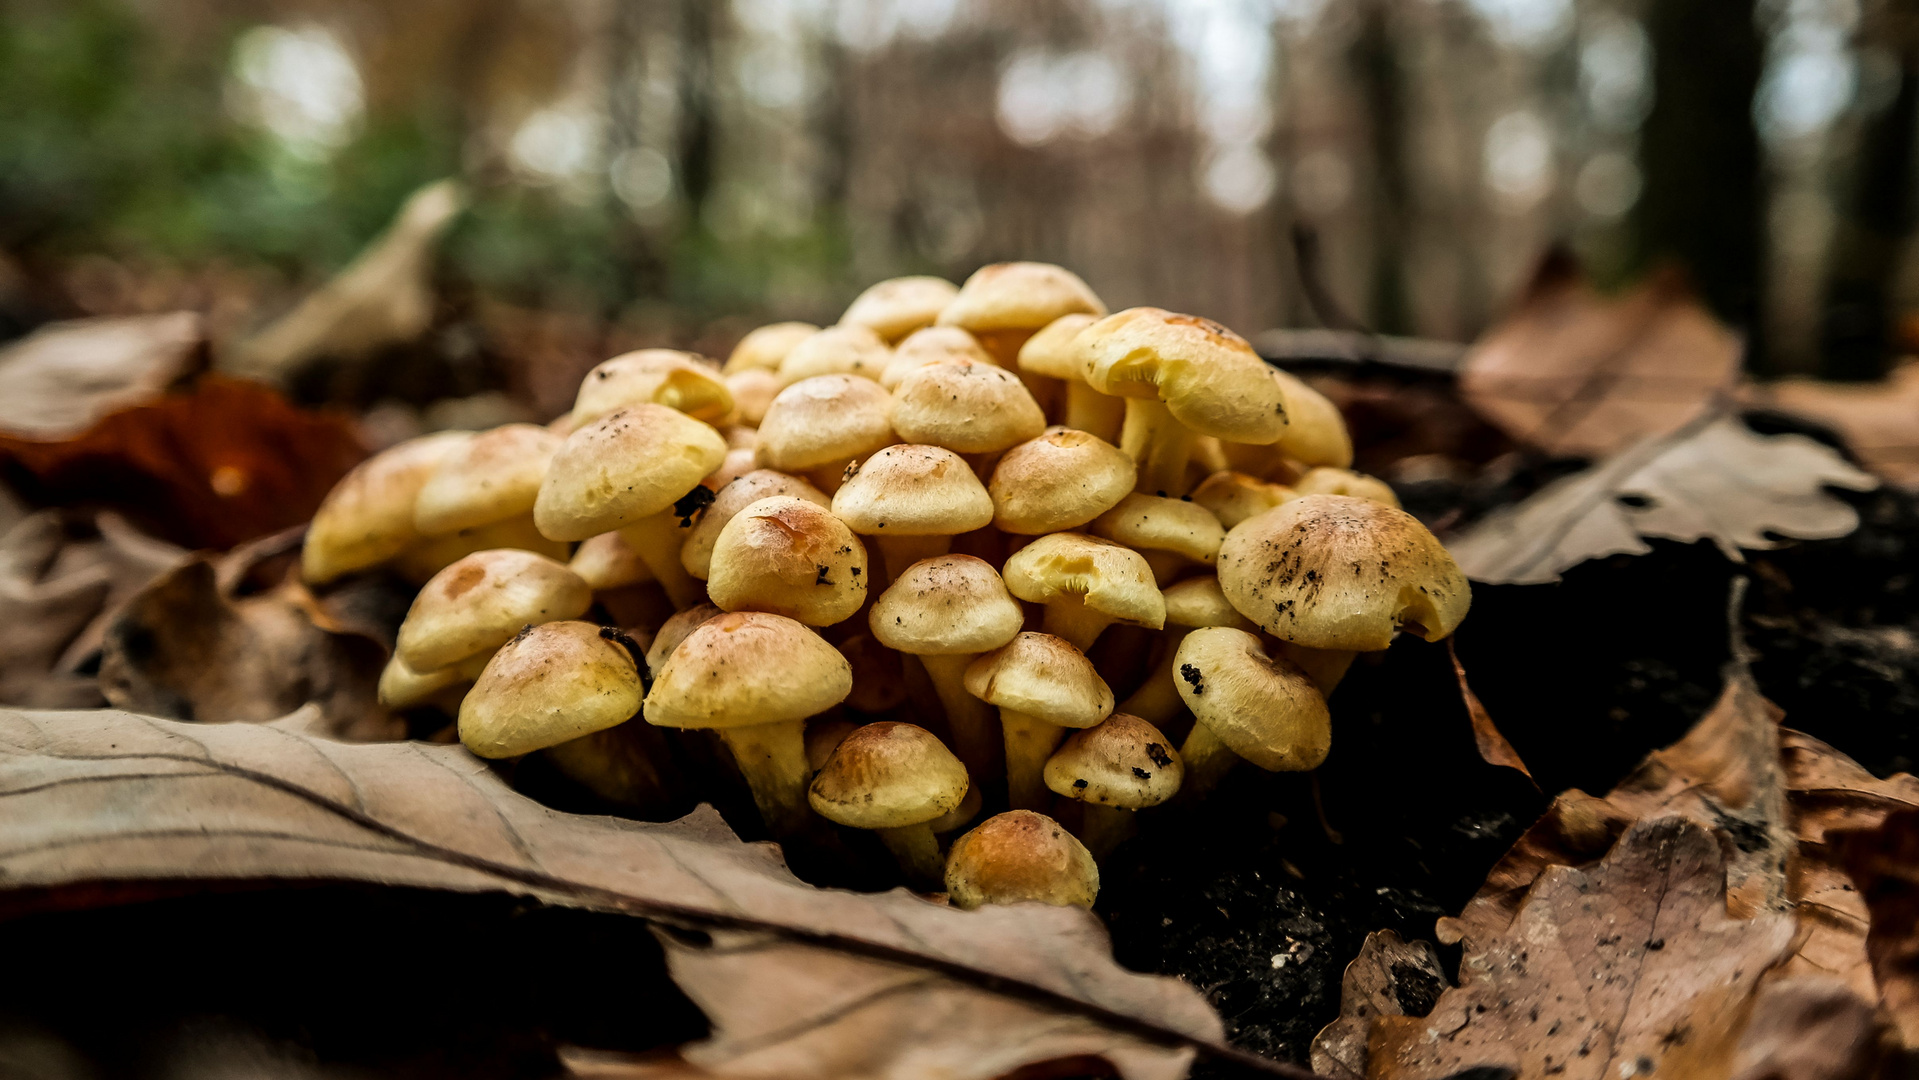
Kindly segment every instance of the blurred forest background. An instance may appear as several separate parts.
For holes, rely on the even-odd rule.
[[[411,0],[0,0],[0,339],[58,317],[197,309],[219,348],[257,332],[355,257],[422,183],[457,176],[468,203],[439,246],[427,363],[362,366],[294,385],[302,399],[419,410],[440,396],[492,395],[491,412],[557,413],[586,367],[626,347],[671,343],[719,354],[750,325],[783,317],[827,323],[865,283],[927,271],[958,280],[985,261],[1052,260],[1079,271],[1114,308],[1146,302],[1212,316],[1245,332],[1347,319],[1383,332],[1467,341],[1512,305],[1545,252],[1563,246],[1606,287],[1675,263],[1718,315],[1745,335],[1755,372],[1873,378],[1919,334],[1919,272],[1909,242],[1919,92],[1919,4],[1886,0]],[[1319,255],[1301,276],[1300,238]]]

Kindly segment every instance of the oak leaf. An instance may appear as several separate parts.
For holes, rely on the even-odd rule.
[[[1365,1080],[1371,1033],[1379,1018],[1386,1016],[1426,1016],[1449,983],[1432,944],[1424,941],[1405,942],[1392,929],[1369,933],[1354,960],[1349,963],[1342,977],[1340,1015],[1313,1038],[1310,1053],[1314,1072],[1340,1080]]]
[[[1833,427],[1868,469],[1892,483],[1908,488],[1919,487],[1919,362],[1908,360],[1882,381],[1871,383],[1833,383],[1802,378],[1749,386],[1742,393],[1742,402],[1804,417]]]

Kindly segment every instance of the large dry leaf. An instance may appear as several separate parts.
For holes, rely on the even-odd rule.
[[[1858,997],[1840,980],[1804,975],[1768,978],[1757,995],[1732,1060],[1731,1080],[1892,1080],[1896,1074],[1889,1070],[1895,1051],[1888,1026],[1869,1001]]]
[[[1586,561],[1616,554],[1641,554],[1650,550],[1646,537],[1690,542],[1710,538],[1730,560],[1743,561],[1741,550],[1778,547],[1778,538],[1821,539],[1845,536],[1859,525],[1854,509],[1823,491],[1828,486],[1870,491],[1878,481],[1848,464],[1826,446],[1799,435],[1760,436],[1731,416],[1708,416],[1670,435],[1651,438],[1592,468],[1558,480],[1515,506],[1501,508],[1454,539],[1447,547],[1470,579],[1491,584],[1539,584],[1558,580],[1560,572]]]
[[[784,1080],[941,1077],[986,1080],[1034,1062],[1097,1054],[1131,1080],[1175,1080],[1201,1047],[1222,1047],[1223,1025],[1197,991],[1173,979],[1133,974],[1116,966],[1097,920],[1081,909],[1023,905],[959,912],[904,893],[858,894],[811,888],[790,875],[771,846],[740,843],[709,809],[668,825],[559,813],[518,795],[463,749],[414,743],[355,745],[302,736],[289,724],[192,725],[111,711],[54,713],[0,712],[0,909],[102,882],[176,889],[193,882],[348,881],[471,892],[509,892],[557,904],[645,917],[662,930],[673,973],[714,1022],[711,1041],[686,1049],[687,1058],[716,1077],[778,1077]],[[1272,1075],[1305,1076],[1304,1071],[1251,1059]]]
[[[1919,809],[1904,809],[1887,815],[1876,827],[1850,832],[1838,838],[1838,851],[1870,915],[1870,929],[1865,942],[1874,976],[1880,988],[1880,1002],[1893,1019],[1907,1048],[1919,1048]]]
[[[1432,944],[1424,941],[1405,942],[1392,929],[1369,933],[1355,959],[1349,963],[1342,977],[1340,1015],[1314,1036],[1310,1052],[1314,1072],[1340,1080],[1365,1080],[1371,1034],[1380,1016],[1427,1016],[1443,991],[1450,985]]]
[[[1636,1076],[1725,1077],[1761,976],[1788,955],[1795,934],[1791,918],[1764,911],[1744,920],[1726,913],[1725,857],[1713,833],[1684,818],[1666,817],[1635,824],[1598,865],[1582,869],[1553,867],[1540,876],[1508,929],[1463,956],[1459,987],[1445,993],[1427,1018],[1382,1017],[1373,1037],[1369,1075],[1382,1080],[1440,1080],[1474,1068],[1512,1069],[1520,1076],[1594,1080]]]
[[[1919,487],[1919,362],[1909,361],[1894,370],[1888,378],[1877,383],[1846,384],[1797,379],[1747,387],[1743,401],[1814,420],[1832,426],[1869,470],[1893,483],[1906,488]]]
[[[107,414],[151,401],[207,363],[208,346],[202,318],[192,311],[167,314],[77,320],[49,325],[0,350],[0,384],[8,390],[0,399],[0,433],[21,439],[60,440],[75,438]]]

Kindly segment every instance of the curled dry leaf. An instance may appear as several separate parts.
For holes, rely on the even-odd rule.
[[[1424,941],[1405,942],[1392,930],[1369,933],[1355,959],[1347,966],[1342,979],[1340,1015],[1316,1035],[1311,1046],[1311,1063],[1315,1073],[1341,1080],[1366,1080],[1370,1036],[1378,1018],[1385,1016],[1425,1017],[1450,983],[1431,944]]]
[[[330,880],[470,892],[508,892],[556,904],[648,918],[666,940],[672,973],[714,1022],[711,1040],[685,1049],[685,1059],[716,1077],[989,1079],[1038,1061],[1096,1054],[1130,1080],[1176,1080],[1202,1046],[1283,1077],[1305,1072],[1223,1049],[1221,1023],[1198,992],[1174,979],[1133,974],[1117,967],[1095,918],[1079,909],[1021,905],[960,912],[904,893],[860,894],[814,889],[792,877],[770,846],[741,843],[706,809],[673,823],[652,824],[555,812],[511,791],[492,771],[459,748],[409,743],[357,745],[301,736],[293,725],[191,725],[105,710],[61,713],[0,712],[0,907],[57,902],[98,881],[176,889],[188,881]]]
[[[16,438],[49,441],[73,439],[110,413],[152,401],[181,380],[205,367],[209,353],[203,319],[193,311],[166,314],[76,320],[49,325],[0,350],[0,384],[8,388],[0,403],[0,433]]]
[[[1469,404],[1516,439],[1555,455],[1599,458],[1612,455],[1645,438],[1673,432],[1701,415],[1717,395],[1730,389],[1738,376],[1742,346],[1736,334],[1719,323],[1673,278],[1661,275],[1618,297],[1604,297],[1561,260],[1548,261],[1517,310],[1473,345],[1460,368],[1459,387]]]
[[[1498,728],[1487,709],[1470,687],[1465,669],[1458,657],[1454,637],[1448,636],[1447,641],[1448,655],[1456,676],[1462,700],[1470,719],[1477,748],[1483,760],[1496,766],[1511,768],[1523,775],[1537,788],[1537,784],[1518,753]]]
[[[1779,912],[1762,912],[1744,919],[1727,914],[1724,855],[1713,833],[1682,817],[1665,817],[1633,825],[1599,864],[1581,869],[1554,867],[1542,873],[1510,926],[1463,956],[1460,987],[1446,991],[1426,1018],[1385,1017],[1378,1020],[1372,1042],[1371,1075],[1379,1080],[1440,1080],[1474,1068],[1513,1069],[1518,1076],[1597,1080],[1636,1076],[1723,1077],[1762,975],[1789,955],[1794,935],[1793,920]]]
[[[1740,550],[1778,547],[1778,536],[1803,540],[1845,536],[1859,525],[1854,509],[1823,491],[1829,485],[1863,492],[1877,486],[1877,480],[1848,464],[1826,446],[1799,435],[1760,436],[1731,416],[1709,415],[1670,435],[1651,438],[1595,467],[1557,480],[1515,506],[1501,508],[1454,539],[1447,547],[1471,580],[1492,584],[1539,584],[1558,580],[1561,572],[1583,562],[1616,554],[1641,554],[1651,550],[1645,539],[1712,540],[1729,560],[1744,562]]]

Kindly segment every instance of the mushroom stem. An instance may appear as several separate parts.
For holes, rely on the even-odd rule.
[[[1194,565],[1193,561],[1176,552],[1164,550],[1146,549],[1140,552],[1153,573],[1155,581],[1162,589],[1173,582],[1181,572]]]
[[[1116,711],[1138,717],[1158,727],[1177,717],[1185,707],[1178,694],[1175,682],[1175,658],[1179,644],[1189,631],[1185,628],[1169,629],[1162,640],[1159,659],[1153,671],[1140,686]]]
[[[1101,804],[1083,803],[1080,839],[1096,859],[1104,859],[1118,845],[1131,837],[1137,828],[1136,812],[1129,809]]]
[[[1276,652],[1299,666],[1315,684],[1323,696],[1330,696],[1358,654],[1354,651],[1317,649],[1282,641],[1278,643]]]
[[[969,774],[979,783],[993,774],[999,737],[996,731],[992,707],[968,692],[964,685],[964,670],[979,655],[974,653],[943,655],[923,655],[919,657],[946,714],[954,753],[966,767]]]
[[[1110,617],[1076,599],[1059,599],[1046,602],[1043,623],[1044,632],[1063,638],[1082,653],[1088,653],[1100,635],[1113,621]]]
[[[685,533],[677,516],[669,509],[622,528],[621,535],[653,574],[676,608],[684,609],[707,600],[704,583],[693,578],[684,567],[679,556]]]
[[[1002,707],[1000,713],[1005,749],[1009,801],[1012,808],[1040,811],[1046,810],[1051,794],[1044,781],[1044,767],[1064,736],[1064,728],[1020,711]]]
[[[920,884],[937,884],[943,879],[944,864],[934,832],[926,821],[916,824],[876,830],[881,840],[893,854],[902,869],[911,880]]]
[[[843,462],[836,465],[821,467],[805,471],[802,475],[819,490],[830,497],[844,484],[844,476],[847,463]]]
[[[737,763],[765,823],[775,836],[791,836],[802,828],[810,813],[806,792],[811,775],[804,748],[804,721],[796,720],[722,728],[718,732]]]
[[[1196,437],[1192,431],[1176,421],[1163,403],[1156,398],[1127,397],[1125,401],[1125,416],[1121,436],[1121,448],[1136,461],[1138,469],[1136,491],[1175,498],[1186,493],[1185,471]]]
[[[916,562],[946,554],[951,550],[951,536],[935,535],[881,535],[871,537],[876,541],[882,558],[885,584],[889,585]]]
[[[1063,421],[1066,427],[1083,431],[1109,443],[1118,441],[1125,414],[1125,399],[1100,393],[1080,379],[1067,380],[1065,409]]]
[[[1186,772],[1180,795],[1187,800],[1201,798],[1210,793],[1241,759],[1203,723],[1196,723],[1181,748],[1180,754]]]

